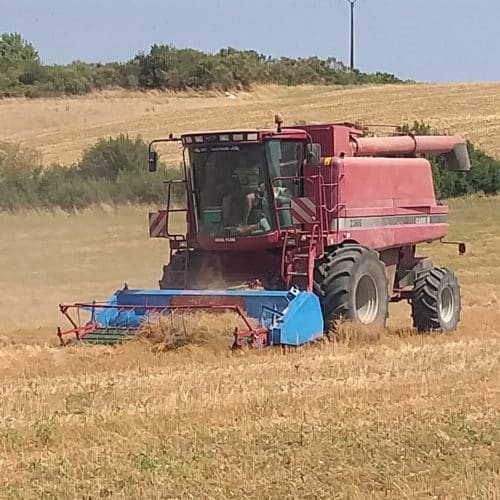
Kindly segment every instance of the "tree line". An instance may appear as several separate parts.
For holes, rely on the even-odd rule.
[[[102,204],[116,205],[131,204],[160,204],[165,202],[165,193],[163,180],[179,178],[181,170],[178,166],[169,168],[164,163],[160,163],[158,175],[151,175],[147,168],[148,146],[141,138],[133,139],[125,135],[120,135],[114,138],[102,139],[85,150],[79,162],[70,166],[55,164],[44,166],[37,151],[10,143],[0,143],[0,211],[9,212],[17,212],[27,210],[47,210],[60,209],[70,212]]]
[[[190,89],[205,90],[223,90],[246,89],[252,84],[269,83],[284,85],[315,84],[338,85],[355,85],[371,83],[402,83],[401,79],[392,74],[383,72],[365,73],[358,70],[351,71],[345,64],[333,57],[322,59],[317,57],[293,58],[284,57],[276,58],[267,56],[252,50],[239,50],[232,48],[225,48],[216,53],[210,53],[188,48],[179,48],[169,45],[153,45],[148,53],[139,53],[126,62],[92,63],[77,61],[64,65],[44,64],[36,48],[18,33],[5,33],[0,36],[0,97],[40,97],[84,94],[96,90],[117,87],[129,89],[161,89],[179,91]]]
[[[0,211],[13,212],[28,210],[62,209],[69,212],[101,204],[154,204],[161,205],[165,203],[164,179],[180,179],[181,171],[179,165],[168,166],[160,162],[159,172],[153,176],[147,170],[147,144],[140,138],[132,139],[124,134],[113,138],[102,139],[84,151],[81,160],[72,166],[66,166],[55,164],[44,167],[38,152],[13,144],[0,142]],[[431,158],[437,197],[444,198],[461,196],[477,193],[492,195],[500,193],[500,161],[468,143],[472,166],[470,172],[449,172],[440,157]],[[416,123],[411,126],[405,125],[402,129],[420,134],[433,132],[427,124]]]

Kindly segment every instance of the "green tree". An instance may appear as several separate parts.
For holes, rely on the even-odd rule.
[[[193,89],[247,89],[254,83],[274,83],[287,85],[310,84],[325,84],[340,85],[374,83],[403,83],[400,79],[390,74],[380,73],[370,74],[349,70],[344,64],[332,57],[321,59],[317,57],[293,58],[276,58],[268,57],[253,50],[239,50],[229,47],[221,50],[217,53],[208,53],[188,48],[180,49],[170,45],[153,45],[148,54],[140,53],[126,63],[91,63],[76,61],[66,65],[43,65],[34,46],[16,33],[4,33],[0,38],[0,97],[24,96],[33,98],[45,96],[83,94],[93,90],[112,87],[180,90]]]
[[[481,150],[475,147],[471,142],[467,143],[471,165],[471,170],[467,172],[461,172],[449,171],[446,167],[444,160],[442,156],[430,156],[436,192],[438,196],[446,198],[451,197],[461,196],[473,193],[482,193],[488,195],[494,195],[500,193],[500,161]],[[443,132],[437,131],[428,123],[415,121],[413,124],[406,124],[400,127],[399,131],[403,133],[411,133],[417,135],[443,135]]]
[[[141,138],[131,139],[126,135],[122,134],[115,138],[101,139],[93,146],[85,150],[78,167],[82,176],[100,179],[116,180],[121,173],[126,172],[138,172],[145,169],[148,152],[147,144]]]
[[[39,56],[32,44],[23,39],[21,35],[17,33],[3,33],[0,37],[0,66],[3,70],[17,66],[23,62],[34,62],[39,63]]]

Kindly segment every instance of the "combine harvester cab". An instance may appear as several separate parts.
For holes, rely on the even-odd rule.
[[[245,326],[244,330],[235,326],[233,348],[252,347],[263,347],[271,345],[283,345],[298,346],[314,340],[323,335],[324,324],[318,297],[312,292],[302,292],[295,288],[285,291],[243,290],[132,290],[126,288],[115,292],[106,303],[91,302],[60,305],[60,309],[73,327],[67,330],[57,329],[62,346],[77,342],[111,345],[124,342],[137,334],[141,327],[159,316],[177,315],[201,310],[213,312],[222,311],[231,311],[242,320],[239,322]],[[86,315],[89,320],[81,320]]]

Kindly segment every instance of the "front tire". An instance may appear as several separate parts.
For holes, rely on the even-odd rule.
[[[412,313],[414,326],[420,332],[437,331],[450,332],[455,330],[460,320],[461,306],[461,299],[460,288],[457,278],[453,272],[445,268],[431,268],[420,273],[415,280],[412,301]]]
[[[359,245],[345,245],[328,254],[317,263],[315,274],[315,289],[320,298],[325,322],[325,331],[333,330],[336,321],[342,318],[369,327],[374,327],[382,329],[385,325],[388,314],[389,295],[388,290],[388,282],[385,270],[385,266],[381,261],[377,252],[369,248]]]
[[[183,289],[186,287],[184,270],[186,256],[182,253],[183,251],[174,254],[168,264],[163,266],[163,273],[162,277],[159,281],[159,287],[161,290],[178,289]]]
[[[200,290],[224,287],[224,275],[221,269],[217,257],[207,253],[194,250],[180,250],[172,256],[171,260],[167,265],[163,266],[163,275],[159,282],[160,289],[185,289]]]

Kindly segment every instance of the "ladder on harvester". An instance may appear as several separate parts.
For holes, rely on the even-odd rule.
[[[310,220],[303,219],[300,224],[295,224],[291,227],[280,229],[283,236],[281,276],[287,287],[297,285],[308,291],[313,291],[314,283],[314,271],[316,259],[324,254],[325,242],[329,232],[325,230],[327,207],[325,201],[325,185],[322,175],[305,178],[309,182],[314,182],[314,190],[316,194],[314,202],[307,198],[294,198],[290,207],[276,207],[277,212],[289,209],[293,212],[294,199],[297,204],[301,200],[302,208],[307,201],[305,208],[309,210]]]
[[[323,253],[318,247],[322,247],[319,229],[319,223],[312,224],[312,231],[308,233],[294,228],[286,231],[283,244],[282,267],[282,278],[288,288],[293,285],[298,285],[303,289],[309,291],[313,290],[315,259]]]

